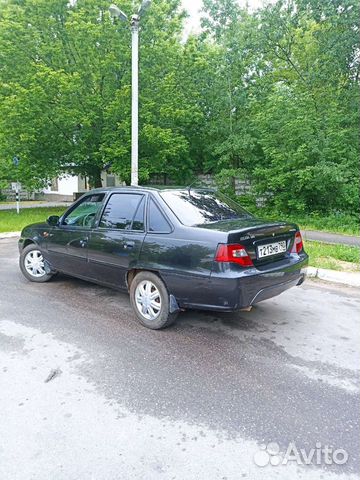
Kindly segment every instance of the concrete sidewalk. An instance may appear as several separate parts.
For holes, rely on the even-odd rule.
[[[20,200],[20,209],[35,208],[61,207],[66,207],[70,206],[72,202],[58,201],[25,201],[21,202]],[[15,210],[16,208],[16,203],[14,202],[11,202],[7,203],[0,203],[0,211],[3,210]]]
[[[346,245],[351,246],[356,246],[360,247],[360,236],[342,235],[344,234],[330,233],[321,231],[309,230],[301,230],[304,239],[306,240],[317,241],[325,243]]]

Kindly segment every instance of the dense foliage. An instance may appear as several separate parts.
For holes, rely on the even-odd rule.
[[[279,210],[306,213],[311,211],[356,213],[358,203],[359,39],[359,0],[281,0],[254,12],[241,9],[235,0],[203,0],[202,32],[184,41],[182,35],[185,16],[179,0],[154,0],[142,22],[140,60],[140,178],[146,182],[153,173],[185,184],[199,172],[213,172],[232,189],[232,179],[237,176],[250,178],[256,195],[261,195],[269,205]],[[88,176],[93,186],[99,185],[101,169],[110,164],[112,169],[128,182],[130,175],[130,32],[127,24],[111,22],[107,11],[109,2],[102,0],[0,0],[0,182],[14,179],[14,169],[11,160],[15,153],[22,158],[18,174],[25,185],[34,188],[65,170]],[[131,0],[121,0],[121,8],[130,15],[132,4]]]

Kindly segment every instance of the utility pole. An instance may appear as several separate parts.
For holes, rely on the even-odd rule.
[[[138,106],[139,102],[138,97],[139,88],[138,83],[139,53],[139,25],[141,17],[150,5],[151,0],[143,0],[137,14],[132,15],[130,25],[132,42],[131,40],[132,62],[132,83],[131,134],[131,185],[138,186]],[[124,22],[128,22],[128,18],[126,14],[117,7],[117,5],[112,4],[109,8],[110,17]]]

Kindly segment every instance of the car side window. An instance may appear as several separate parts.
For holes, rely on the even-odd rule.
[[[63,225],[79,227],[87,228],[91,228],[97,214],[101,208],[102,204],[105,194],[104,193],[100,194],[95,194],[87,196],[73,209],[63,218],[62,223]]]
[[[139,194],[126,194],[128,193],[121,194],[112,194],[105,207],[99,225],[102,228],[110,228],[124,230],[129,230],[133,229],[137,230],[143,230],[144,228],[143,213],[141,219],[141,205],[143,202],[143,195]],[[133,228],[133,222],[135,227]]]
[[[138,206],[135,214],[133,220],[131,229],[133,230],[140,231],[144,231],[144,221],[145,201],[145,197],[143,196]]]
[[[149,232],[167,233],[171,233],[171,227],[163,214],[155,203],[151,198],[149,204]]]

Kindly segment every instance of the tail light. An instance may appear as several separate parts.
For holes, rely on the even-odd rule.
[[[295,235],[295,238],[294,243],[292,249],[292,253],[300,253],[303,249],[303,242],[301,234],[298,230]]]
[[[237,244],[219,244],[217,250],[215,257],[215,261],[220,262],[229,262],[238,264],[242,266],[253,266],[253,263],[244,246]]]

